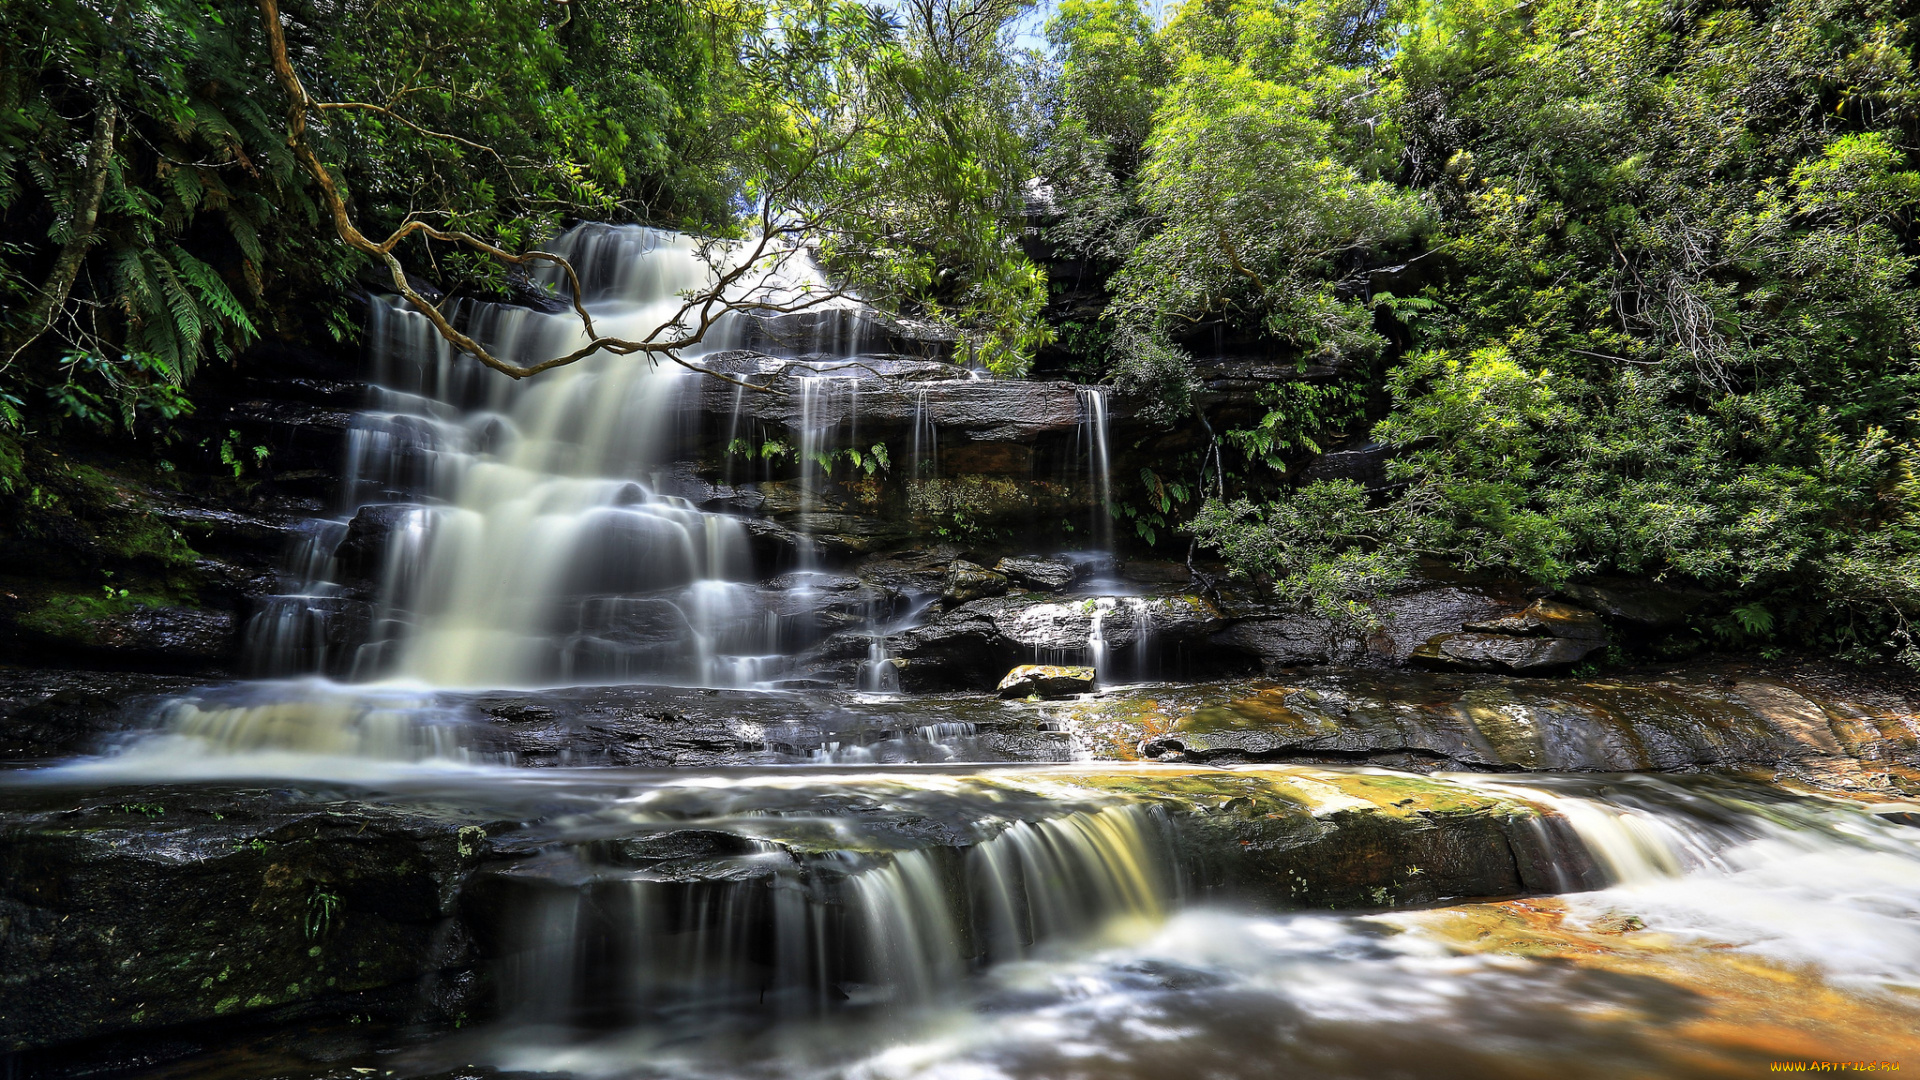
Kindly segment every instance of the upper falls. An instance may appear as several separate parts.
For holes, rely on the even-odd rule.
[[[247,634],[255,670],[268,675],[312,672],[455,688],[647,681],[723,687],[771,686],[790,676],[793,657],[838,631],[864,634],[870,644],[857,681],[870,690],[891,686],[884,635],[931,600],[924,590],[853,587],[824,573],[844,547],[845,501],[877,502],[852,529],[890,528],[910,540],[915,516],[960,515],[939,457],[962,472],[994,467],[969,458],[1026,455],[1027,472],[1052,470],[1053,497],[1099,546],[1107,547],[1108,443],[1101,392],[1048,384],[993,383],[944,360],[945,344],[839,298],[816,304],[831,288],[797,256],[749,288],[754,299],[804,308],[791,316],[727,313],[681,359],[727,373],[735,382],[705,377],[663,357],[597,354],[518,383],[454,351],[422,315],[392,297],[373,300],[367,335],[375,385],[349,436],[343,518],[313,523],[287,565],[284,592],[257,615]],[[581,226],[556,245],[578,269],[585,303],[602,335],[642,339],[680,315],[685,295],[710,287],[720,258],[688,236],[639,227]],[[451,316],[497,354],[523,362],[566,353],[588,340],[573,311],[457,300]]]

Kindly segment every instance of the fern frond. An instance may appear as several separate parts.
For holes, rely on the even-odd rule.
[[[157,253],[149,253],[148,258],[154,277],[160,282],[179,344],[175,366],[166,374],[175,384],[183,382],[191,375],[193,362],[200,350],[205,327],[201,317],[201,310],[174,266],[164,257]]]
[[[223,278],[211,267],[177,245],[171,245],[170,252],[173,263],[180,274],[193,289],[204,308],[226,322],[244,338],[257,337],[257,331],[245,308],[233,294]]]
[[[138,250],[130,247],[116,247],[112,256],[117,299],[133,326],[144,325],[155,310],[162,307],[159,292]]]

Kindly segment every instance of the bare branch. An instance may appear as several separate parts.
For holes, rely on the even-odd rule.
[[[798,234],[800,225],[775,223],[771,194],[761,204],[762,231],[747,259],[720,273],[706,289],[688,298],[672,318],[639,340],[600,336],[585,305],[579,275],[569,260],[552,252],[512,253],[462,231],[440,229],[411,217],[380,242],[359,231],[334,179],[306,137],[310,112],[337,109],[363,110],[386,115],[417,132],[486,151],[505,166],[497,151],[462,138],[421,128],[383,106],[350,102],[316,102],[308,93],[290,61],[278,0],[258,0],[274,72],[288,98],[287,143],[302,168],[314,179],[339,238],[350,247],[383,261],[396,292],[428,319],[444,340],[488,367],[519,380],[602,351],[616,355],[645,354],[652,358],[663,357],[691,370],[743,387],[774,394],[783,392],[727,376],[682,360],[679,351],[698,345],[721,317],[736,310],[795,312],[818,306],[842,295],[837,289],[799,304],[781,305],[747,299],[729,298],[726,293],[763,262],[774,239]],[[412,287],[394,251],[404,240],[415,234],[468,247],[509,265],[552,264],[565,273],[572,307],[589,341],[569,353],[528,364],[519,364],[493,355],[482,344],[456,327],[439,308]],[[774,266],[800,250],[793,246],[775,256]],[[697,308],[700,317],[690,328],[684,319]]]

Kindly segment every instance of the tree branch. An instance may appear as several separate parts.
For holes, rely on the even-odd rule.
[[[90,146],[76,194],[71,232],[48,275],[23,314],[22,329],[16,331],[17,340],[7,340],[0,371],[10,367],[17,357],[52,326],[59,311],[67,300],[93,238],[113,155],[118,110],[110,95],[109,76],[118,70],[120,58],[116,52],[103,56],[97,77],[98,95]]]
[[[288,99],[287,144],[301,167],[314,179],[338,237],[351,248],[380,259],[386,266],[395,291],[429,320],[441,337],[484,365],[516,380],[572,363],[601,350],[618,356],[639,353],[665,358],[693,370],[740,386],[778,395],[781,391],[731,378],[679,358],[678,351],[698,345],[721,316],[736,309],[792,312],[814,307],[841,294],[837,290],[802,304],[786,305],[728,299],[725,294],[766,256],[771,239],[799,231],[792,225],[774,226],[770,196],[761,209],[763,228],[749,259],[719,275],[707,289],[688,298],[673,318],[639,340],[599,336],[585,306],[579,276],[569,260],[552,252],[534,251],[516,255],[464,232],[438,229],[414,218],[405,222],[383,240],[375,241],[358,230],[335,180],[307,139],[307,122],[311,111],[327,109],[361,109],[385,114],[419,132],[497,153],[462,138],[425,130],[381,106],[343,102],[318,103],[311,97],[291,64],[278,0],[258,0],[273,71]],[[567,354],[521,365],[493,355],[482,344],[453,325],[443,312],[412,287],[394,251],[411,234],[467,246],[510,265],[552,264],[566,273],[572,308],[580,319],[589,342]],[[689,328],[682,320],[696,308],[701,312],[697,324]],[[792,255],[797,248],[779,254],[774,264]],[[662,334],[678,329],[678,336],[663,339]]]

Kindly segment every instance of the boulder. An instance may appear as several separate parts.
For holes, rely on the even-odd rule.
[[[1370,601],[1379,628],[1372,633],[1316,615],[1263,610],[1255,606],[1229,607],[1227,613],[1241,616],[1214,638],[1214,644],[1256,660],[1266,670],[1335,663],[1366,667],[1402,666],[1435,635],[1459,631],[1464,623],[1493,619],[1516,612],[1524,606],[1526,597],[1502,585],[1431,584]]]
[[[1476,671],[1544,672],[1570,667],[1606,645],[1603,640],[1544,637],[1525,637],[1502,633],[1461,632],[1437,635],[1413,652],[1411,659],[1417,663],[1439,667]]]
[[[1143,660],[1152,665],[1176,664],[1188,669],[1218,669],[1222,664],[1244,670],[1244,655],[1202,647],[1227,621],[1214,604],[1199,596],[1112,596],[1059,599],[1030,595],[1009,595],[964,602],[927,623],[890,638],[888,651],[901,662],[902,684],[911,691],[945,688],[988,688],[992,673],[1022,662],[1085,664],[1094,660],[1096,633],[1109,659],[1124,668]]]
[[[998,561],[993,568],[994,572],[1001,574],[1024,586],[1045,591],[1058,591],[1072,584],[1077,575],[1073,567],[1053,560],[1033,558],[1009,557]]]
[[[334,552],[335,565],[341,584],[372,593],[383,575],[391,534],[410,526],[417,516],[428,512],[419,506],[403,503],[379,503],[362,506],[356,512]]]
[[[964,560],[955,560],[949,565],[941,600],[949,606],[963,604],[980,599],[1005,595],[1008,590],[1008,580],[1006,576]]]
[[[1093,668],[1046,665],[1024,665],[1012,669],[998,684],[997,691],[1002,698],[1038,697],[1045,699],[1061,698],[1089,692],[1094,688],[1096,675]]]

